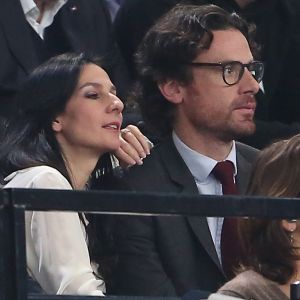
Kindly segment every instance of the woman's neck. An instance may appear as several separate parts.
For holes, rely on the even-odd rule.
[[[85,188],[94,169],[95,169],[96,165],[103,153],[96,147],[89,147],[84,144],[76,144],[72,143],[68,140],[61,134],[57,134],[56,139],[58,143],[61,150],[61,154],[64,160],[66,168],[68,172],[73,188],[77,190],[81,190]]]
[[[90,178],[90,176],[95,168],[97,163],[101,156],[97,155],[78,155],[78,153],[75,155],[71,153],[68,153],[64,155],[64,158],[66,162],[66,166],[74,189],[79,190],[85,189],[85,187],[88,182]]]
[[[85,189],[87,183],[88,183],[90,176],[94,169],[96,165],[95,163],[89,165],[92,167],[88,167],[87,163],[78,163],[74,164],[70,162],[68,162],[67,167],[68,173],[69,173],[73,188],[76,190],[81,190]]]

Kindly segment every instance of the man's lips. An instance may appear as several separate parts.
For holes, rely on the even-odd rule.
[[[253,110],[253,112],[256,108],[256,104],[254,103],[249,103],[247,104],[238,106],[234,109],[238,110],[240,109]]]
[[[236,104],[234,109],[236,110],[240,110],[244,109],[247,110],[251,110],[255,111],[256,107],[256,103],[255,98],[252,97],[254,96],[249,96],[243,99],[240,99]]]

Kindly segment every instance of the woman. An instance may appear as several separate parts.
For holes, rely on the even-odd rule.
[[[136,128],[132,126],[126,129],[124,138],[130,140],[133,146],[120,139],[123,104],[116,95],[116,91],[106,72],[93,61],[84,55],[66,54],[51,59],[35,70],[28,79],[19,94],[17,117],[8,124],[0,148],[0,160],[1,172],[5,182],[5,188],[38,188],[83,190],[91,182],[96,181],[95,173],[103,174],[98,180],[112,173],[112,161],[109,152],[116,152],[131,163],[132,159],[141,164],[141,159],[149,149],[146,142]],[[87,222],[84,216],[74,212],[32,212],[26,212],[26,243],[28,272],[41,286],[46,293],[53,294],[102,295],[105,291],[105,285],[101,274],[96,274],[91,266],[87,243],[85,229]],[[124,147],[120,149],[121,141]]]
[[[233,279],[220,288],[218,293],[247,299],[268,300],[285,300],[289,299],[290,291],[290,284],[300,279],[300,223],[296,220],[287,220],[247,218],[239,220],[239,227],[241,243],[244,250],[244,255],[242,259],[240,273]],[[297,135],[287,140],[278,141],[261,151],[251,176],[249,191],[250,195],[277,197],[298,197],[300,194],[300,135]]]

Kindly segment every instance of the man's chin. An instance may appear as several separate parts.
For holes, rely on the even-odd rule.
[[[245,137],[248,137],[254,134],[256,129],[256,124],[251,122],[248,126],[233,127],[231,131],[228,131],[228,134],[225,134],[226,138],[227,141],[236,140],[238,140]]]
[[[254,134],[256,129],[256,126],[253,122],[251,125],[244,128],[240,128],[240,130],[236,129],[235,131],[236,133],[236,137],[235,139],[246,137],[250,136]]]

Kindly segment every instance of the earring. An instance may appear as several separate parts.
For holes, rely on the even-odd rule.
[[[290,242],[293,246],[294,243],[294,239],[293,232],[296,230],[293,228],[289,230],[289,234]]]
[[[294,240],[293,232],[296,230],[296,224],[297,220],[295,219],[287,219],[285,220],[288,224],[287,228],[286,226],[286,231],[290,240],[290,242],[293,246]]]
[[[293,246],[294,241],[294,237],[293,234],[294,230],[290,230],[289,234],[290,242]]]

